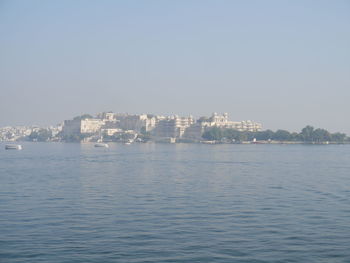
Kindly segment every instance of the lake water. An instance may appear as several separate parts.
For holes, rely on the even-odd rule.
[[[91,144],[25,143],[23,151],[5,151],[3,142],[0,151],[0,262],[8,263],[19,262],[186,262],[350,262],[350,145],[207,145],[185,144],[111,144],[110,149],[96,148]]]

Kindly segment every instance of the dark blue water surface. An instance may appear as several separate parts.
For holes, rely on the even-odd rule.
[[[112,144],[109,149],[94,148],[93,144],[27,143],[22,151],[4,151],[4,143],[0,145],[0,262],[215,262],[350,262],[350,146],[340,145],[313,146],[297,145],[250,145],[136,144],[132,145]]]

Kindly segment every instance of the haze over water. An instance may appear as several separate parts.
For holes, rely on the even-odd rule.
[[[130,145],[112,144],[109,149],[94,148],[93,144],[25,143],[23,151],[6,151],[0,143],[0,261],[8,263],[23,262],[344,262],[350,262],[349,244],[350,240],[350,145],[211,145],[189,144],[134,144]]]

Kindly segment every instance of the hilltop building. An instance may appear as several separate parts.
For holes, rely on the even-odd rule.
[[[226,128],[235,129],[241,131],[245,131],[256,132],[262,130],[262,125],[259,123],[248,120],[246,121],[229,121],[227,112],[221,115],[220,115],[216,113],[213,113],[211,117],[207,118],[203,117],[198,120],[198,122],[202,125],[206,127],[212,127],[214,126],[222,128]]]
[[[88,118],[84,119],[76,118],[72,120],[65,120],[63,125],[62,132],[63,136],[73,136],[83,134],[93,134],[99,132],[101,128],[104,124],[104,121],[99,119],[94,119]]]
[[[186,128],[186,129],[183,135],[183,138],[195,141],[199,141],[202,140],[202,136],[205,131],[207,126],[206,126],[201,123],[198,122],[193,124],[190,127]]]
[[[208,129],[212,127],[217,127],[227,129],[235,129],[241,131],[249,131],[254,132],[262,130],[261,124],[251,121],[229,121],[227,113],[221,114],[214,113],[209,117],[201,117],[195,122],[192,116],[186,117],[181,117],[177,115],[169,116],[157,116],[148,114],[132,115],[122,113],[104,112],[98,114],[96,118],[84,118],[85,116],[75,118],[72,120],[66,120],[62,129],[62,133],[63,137],[72,137],[80,138],[88,136],[87,140],[94,139],[90,136],[98,137],[102,136],[117,137],[124,133],[130,133],[131,131],[136,134],[149,132],[155,140],[162,140],[171,138],[172,140],[179,139],[186,139],[197,141],[202,139],[202,134]]]
[[[229,121],[227,112],[221,115],[213,113],[211,117],[207,118],[208,117],[202,117],[198,119],[196,123],[187,128],[185,132],[183,137],[187,139],[194,140],[202,140],[202,135],[206,129],[213,127],[217,127],[227,129],[234,129],[240,131],[247,131],[254,132],[262,130],[262,125],[259,123],[251,121]]]
[[[156,118],[152,116],[146,114],[143,114],[139,115],[134,115],[118,116],[117,119],[118,123],[118,127],[125,130],[134,130],[138,132],[142,132],[142,129],[147,132],[152,130],[155,128],[156,124]]]
[[[81,124],[81,120],[75,119],[71,120],[65,120],[64,123],[62,131],[62,135],[65,137],[71,136],[78,135],[80,134]]]
[[[157,121],[156,117],[152,115],[146,114],[134,115],[119,113],[105,112],[97,114],[97,117],[105,122],[105,126],[109,128],[118,128],[124,130],[134,130],[138,132],[141,132],[142,130],[147,132],[152,130],[155,128]]]
[[[155,128],[153,133],[154,137],[161,138],[181,138],[183,135],[186,129],[191,126],[194,122],[194,120],[192,116],[186,117],[180,117],[176,115],[174,116],[170,116],[166,117],[163,119],[159,120]]]
[[[101,127],[104,125],[104,121],[99,119],[83,119],[85,120],[81,120],[81,124],[80,133],[83,134],[92,134],[100,131]]]
[[[104,120],[105,121],[112,121],[116,120],[116,114],[112,112],[104,112],[97,114],[97,118],[100,119]]]

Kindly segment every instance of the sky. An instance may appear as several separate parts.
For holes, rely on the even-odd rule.
[[[213,112],[227,112],[232,121],[253,120],[262,123],[265,129],[299,131],[306,125],[325,128],[332,132],[350,132],[350,1],[295,0],[255,1],[208,0],[144,1],[79,1],[34,1],[0,0],[0,127],[10,125],[55,125],[65,120],[84,113],[94,114],[104,111],[110,111],[137,114],[142,113],[208,116]]]

